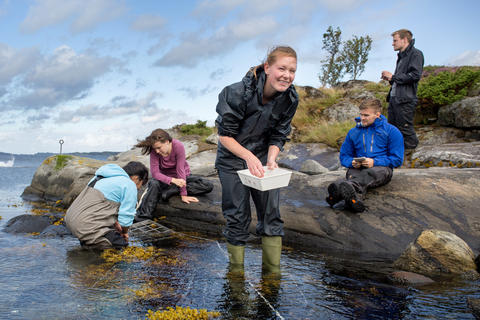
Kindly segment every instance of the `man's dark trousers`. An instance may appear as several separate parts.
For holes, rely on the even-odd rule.
[[[417,101],[415,100],[398,98],[396,97],[390,97],[388,109],[388,122],[393,125],[397,127],[403,136],[404,140],[405,149],[415,149],[419,141],[414,130],[413,124],[415,112]]]
[[[348,169],[346,175],[347,182],[351,184],[355,189],[356,193],[363,199],[364,198],[368,188],[373,188],[385,185],[390,182],[393,174],[392,168],[388,167],[379,166],[375,166],[371,168],[363,168],[359,169],[351,168]]]

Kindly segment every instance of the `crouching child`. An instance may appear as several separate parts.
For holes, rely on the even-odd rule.
[[[83,247],[95,249],[118,248],[128,246],[128,229],[132,224],[136,213],[137,191],[148,179],[148,169],[140,162],[131,161],[122,168],[115,164],[106,164],[97,170],[94,177],[72,203],[67,212],[65,218],[66,226],[79,240]]]

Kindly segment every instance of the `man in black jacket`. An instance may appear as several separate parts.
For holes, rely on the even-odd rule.
[[[404,143],[406,151],[409,149],[415,149],[418,144],[418,139],[414,131],[413,122],[417,101],[417,87],[423,71],[424,60],[423,53],[414,47],[414,40],[410,31],[405,29],[401,29],[392,33],[393,41],[392,45],[395,51],[399,51],[396,66],[395,73],[393,74],[387,71],[382,71],[381,79],[391,82],[391,86],[390,91],[387,97],[387,102],[389,102],[388,111],[388,122],[397,127],[404,137]]]

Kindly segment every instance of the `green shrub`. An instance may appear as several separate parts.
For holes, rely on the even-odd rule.
[[[65,167],[69,160],[71,160],[73,157],[69,155],[57,155],[56,157],[56,161],[55,170],[59,170]]]
[[[417,94],[420,101],[420,106],[440,106],[447,105],[464,98],[467,94],[468,90],[480,80],[480,71],[478,68],[462,67],[453,72],[444,71],[428,76],[420,81]]]
[[[198,120],[196,124],[185,124],[180,126],[180,130],[183,135],[192,135],[207,136],[213,133],[214,132],[214,128],[206,126],[207,121],[204,121]]]

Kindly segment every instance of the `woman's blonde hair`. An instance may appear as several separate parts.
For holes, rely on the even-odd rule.
[[[259,68],[263,69],[265,63],[272,65],[276,62],[279,57],[287,56],[288,57],[292,57],[296,59],[297,59],[297,55],[294,49],[288,46],[277,46],[270,49],[267,55],[267,57],[263,63],[253,68],[252,71],[256,79],[257,77],[257,71]]]

